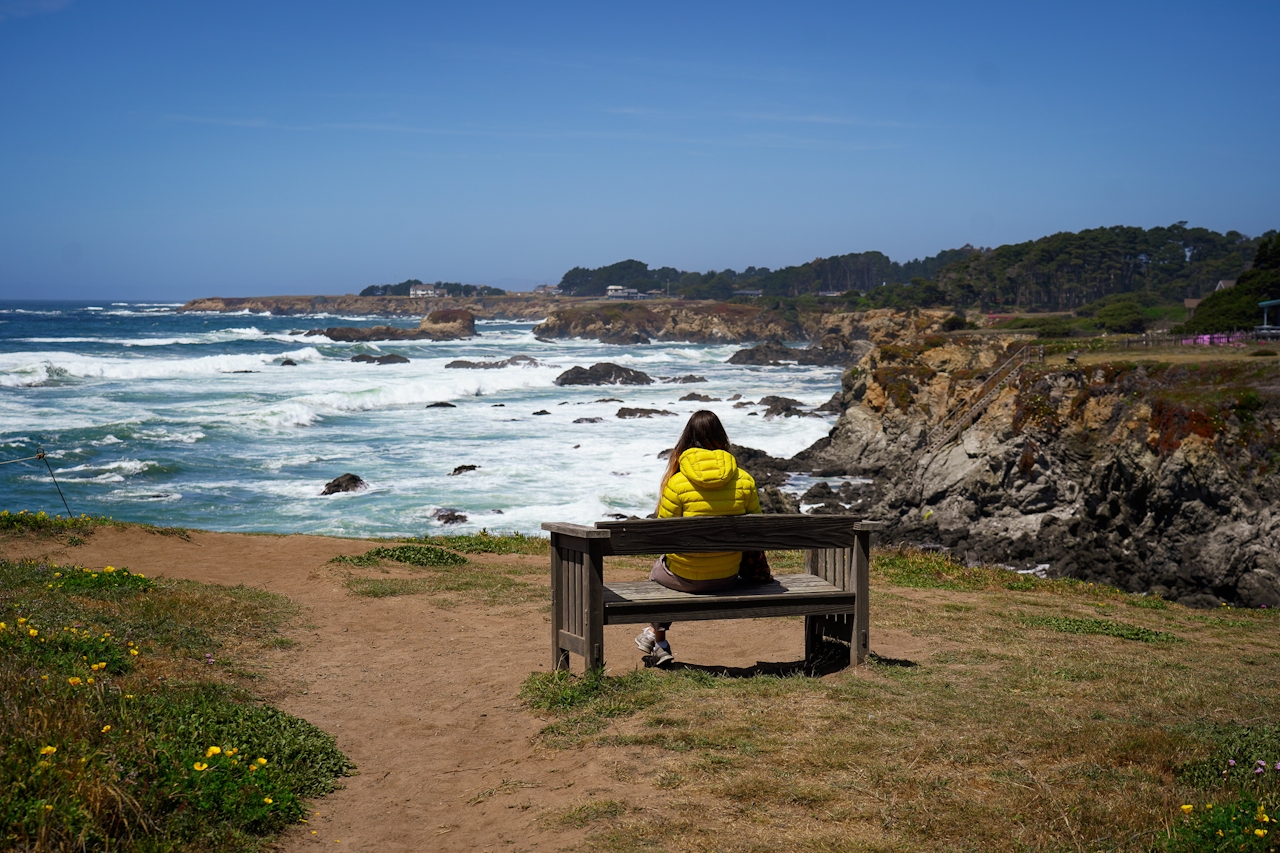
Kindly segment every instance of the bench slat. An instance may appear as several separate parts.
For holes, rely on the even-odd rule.
[[[856,593],[841,590],[821,578],[806,574],[777,576],[772,583],[734,589],[728,592],[713,594],[693,594],[671,590],[651,581],[608,583],[604,589],[604,624],[725,619],[793,615],[839,614],[852,612],[856,605]]]
[[[597,522],[596,528],[611,534],[604,543],[605,555],[719,552],[730,550],[786,550],[854,547],[860,532],[878,529],[877,523],[852,520],[842,516],[820,517],[797,515],[767,515],[753,514],[742,516],[698,517],[663,519],[643,519]]]

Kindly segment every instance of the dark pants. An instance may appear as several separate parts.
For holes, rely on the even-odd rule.
[[[724,591],[737,585],[737,575],[721,579],[699,580],[688,579],[673,574],[666,565],[665,556],[660,556],[655,562],[648,579],[673,590],[691,593],[707,593]],[[669,629],[671,622],[665,623],[654,623],[654,627],[663,630]]]

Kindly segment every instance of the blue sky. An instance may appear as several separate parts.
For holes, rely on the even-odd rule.
[[[632,258],[694,270],[788,265],[820,256],[875,249],[903,261],[967,243],[991,246],[1104,224],[1165,225],[1176,221],[1253,235],[1280,226],[1280,50],[1280,3],[770,3],[634,4],[110,2],[103,0],[0,0],[0,298],[186,299],[198,296],[349,292],[410,277],[519,286],[558,279],[566,269]]]

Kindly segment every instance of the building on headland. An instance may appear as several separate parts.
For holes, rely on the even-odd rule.
[[[410,286],[409,291],[409,296],[415,298],[438,298],[444,296],[445,292],[437,289],[431,285],[423,284],[415,284]]]
[[[1280,299],[1264,301],[1257,304],[1263,309],[1263,322],[1261,326],[1255,327],[1255,333],[1261,338],[1280,339]],[[1274,324],[1270,322],[1271,318],[1270,311],[1276,309],[1276,320]]]
[[[1203,300],[1201,299],[1187,298],[1183,300],[1184,304],[1184,308],[1187,312],[1186,319],[1189,320],[1193,317],[1196,309]]]
[[[735,291],[734,292],[734,296],[738,296],[750,298],[757,298],[763,296],[763,291],[760,289],[740,289]]]
[[[1215,292],[1231,289],[1235,287],[1237,280],[1219,280],[1214,288]]]
[[[534,294],[551,296],[560,295],[561,292],[558,285],[552,284],[541,284],[534,287]]]
[[[606,288],[606,298],[611,299],[641,300],[650,298],[649,294],[641,294],[638,290],[618,285],[613,285]]]

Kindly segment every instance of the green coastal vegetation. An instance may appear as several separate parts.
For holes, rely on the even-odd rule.
[[[1045,337],[1114,333],[1137,333],[1156,326],[1171,327],[1186,320],[1185,299],[1205,299],[1185,331],[1202,333],[1251,328],[1261,322],[1257,301],[1280,297],[1280,237],[1274,230],[1253,239],[1235,231],[1222,233],[1181,223],[1155,228],[1117,226],[1054,234],[1036,240],[990,248],[967,246],[901,264],[876,251],[834,256],[776,270],[754,267],[697,273],[666,267],[651,269],[642,261],[628,260],[595,269],[577,267],[564,274],[560,291],[572,296],[602,296],[611,285],[690,298],[748,302],[784,311],[898,309],[955,307],[995,314],[1033,314],[1005,322],[1007,328],[1035,330]],[[1214,291],[1220,281],[1237,281],[1233,289]]]
[[[360,291],[359,296],[409,296],[412,287],[425,285],[445,292],[449,297],[496,296],[506,295],[506,290],[485,285],[477,285],[438,281],[429,284],[417,279],[409,279],[396,284],[371,285]]]

